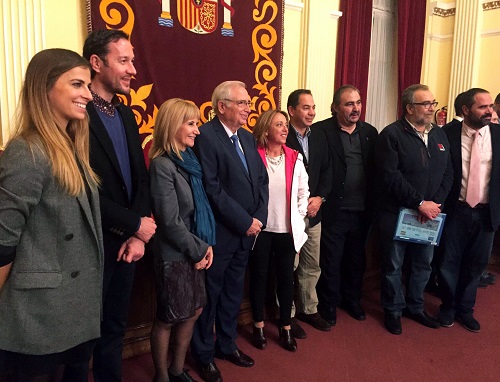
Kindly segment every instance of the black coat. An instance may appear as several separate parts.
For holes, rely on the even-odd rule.
[[[491,222],[491,226],[495,231],[500,223],[500,125],[491,123],[490,128],[492,151],[492,164],[489,188],[489,199]],[[450,145],[451,158],[454,174],[454,180],[445,205],[445,211],[448,215],[452,215],[458,202],[460,194],[462,177],[462,161],[461,138],[462,124],[456,124],[448,127],[444,130],[448,138]]]
[[[116,257],[121,244],[136,232],[140,224],[140,218],[151,215],[149,196],[149,178],[140,141],[139,130],[132,110],[121,103],[117,108],[123,122],[128,146],[132,180],[132,197],[129,201],[127,190],[112,142],[92,102],[87,104],[87,110],[90,120],[90,165],[99,177],[101,182],[99,189],[100,205],[105,252],[106,256]]]
[[[341,137],[340,127],[336,118],[332,117],[325,120],[315,123],[313,127],[324,131],[330,153],[333,183],[331,192],[327,198],[326,208],[328,208],[329,214],[333,214],[339,210],[344,193],[344,184],[346,177],[347,168],[344,150]],[[358,121],[357,126],[360,138],[364,169],[366,178],[366,192],[365,211],[371,212],[373,205],[373,188],[375,172],[375,162],[374,158],[375,146],[378,136],[376,128],[366,122]]]
[[[298,151],[302,154],[304,162],[309,178],[308,182],[309,186],[310,197],[314,197],[318,196],[328,198],[332,185],[332,179],[330,157],[324,133],[321,129],[311,127],[311,133],[308,138],[309,148],[309,161],[305,156],[302,147],[297,139],[296,130],[290,126],[287,138],[286,145],[291,148]],[[309,226],[314,226],[320,222],[323,208],[320,208],[316,216],[309,219]]]
[[[443,205],[453,183],[453,169],[451,164],[450,147],[447,137],[443,130],[436,125],[429,131],[427,147],[409,123],[403,117],[383,129],[379,136],[376,149],[377,177],[377,200],[379,208],[385,211],[397,213],[400,207],[417,209],[422,200],[432,201]]]

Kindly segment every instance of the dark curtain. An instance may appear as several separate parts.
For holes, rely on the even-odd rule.
[[[372,18],[372,0],[340,0],[340,10],[343,14],[339,21],[336,63],[335,89],[343,85],[350,84],[357,87],[360,91],[363,104],[366,104],[366,97],[368,82],[368,77],[370,50]],[[365,108],[363,108],[361,118],[364,119],[365,113]]]
[[[426,17],[426,0],[399,0],[398,3],[398,95],[398,108],[400,116],[401,114],[401,95],[404,89],[413,84],[420,83],[424,42],[425,25]]]

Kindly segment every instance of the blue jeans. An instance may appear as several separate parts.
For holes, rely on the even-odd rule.
[[[430,245],[426,245],[399,241],[393,239],[398,217],[397,214],[384,212],[379,215],[380,245],[382,253],[381,286],[381,301],[385,312],[401,315],[403,309],[407,308],[412,314],[421,313],[424,309],[424,303],[423,292],[431,273],[431,263],[433,256],[434,247]],[[409,255],[411,262],[410,272],[408,276],[406,294],[402,281],[402,268],[405,257],[405,255]]]
[[[487,266],[494,239],[494,233],[490,221],[490,211],[488,205],[481,208],[471,208],[459,202],[452,216],[447,216],[440,248],[442,258],[438,275],[440,294],[442,301],[440,308],[440,315],[453,320],[455,313],[464,314],[472,314],[476,299],[477,289],[481,274]]]

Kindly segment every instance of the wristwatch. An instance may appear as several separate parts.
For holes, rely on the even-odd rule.
[[[326,202],[326,198],[322,196],[320,197],[323,204],[324,203]]]
[[[423,199],[419,204],[418,206],[421,207],[419,206],[423,206],[421,205],[425,202],[424,201]]]

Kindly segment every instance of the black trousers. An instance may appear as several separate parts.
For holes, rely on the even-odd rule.
[[[276,274],[276,290],[279,303],[280,314],[279,321],[279,326],[286,326],[291,324],[291,311],[293,299],[294,271],[295,250],[292,236],[288,233],[274,233],[262,231],[257,238],[254,248],[250,254],[249,263],[250,275],[249,292],[252,309],[252,313],[254,322],[259,322],[264,320],[264,308],[266,296],[268,274],[270,269],[273,261]]]
[[[441,254],[439,272],[439,287],[442,304],[440,308],[440,314],[452,319],[456,313],[463,314],[472,314],[475,304],[478,284],[482,273],[487,266],[493,243],[495,233],[491,226],[489,205],[482,208],[472,208],[460,202],[452,215],[447,217],[439,250]]]
[[[340,210],[328,216],[323,212],[322,224],[320,265],[321,269],[321,275],[317,285],[317,291],[320,310],[326,310],[333,309],[341,303],[348,304],[360,304],[362,283],[366,265],[365,244],[369,226],[365,212]]]
[[[94,350],[93,367],[93,374],[96,382],[114,382],[122,381],[122,358],[123,340],[127,322],[134,279],[135,267],[135,263],[116,262],[116,258],[106,257],[105,260],[103,301],[103,319],[101,323],[101,336],[98,340]]]

